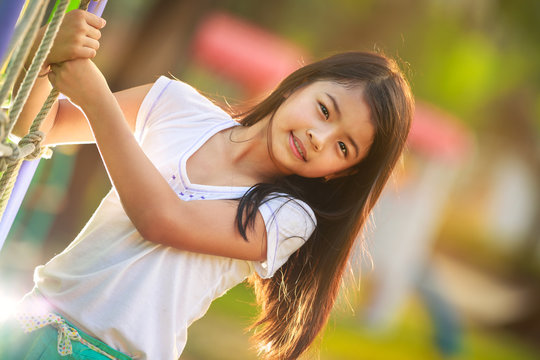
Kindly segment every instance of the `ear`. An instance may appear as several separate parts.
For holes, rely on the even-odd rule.
[[[333,174],[325,176],[324,179],[325,181],[329,181],[334,179],[346,176],[349,176],[354,174],[358,172],[358,169],[354,167],[350,167],[352,168],[349,168]]]

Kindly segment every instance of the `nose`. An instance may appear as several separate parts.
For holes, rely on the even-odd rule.
[[[309,139],[312,146],[315,151],[322,151],[332,136],[332,129],[328,128],[314,128],[307,130],[307,136]]]

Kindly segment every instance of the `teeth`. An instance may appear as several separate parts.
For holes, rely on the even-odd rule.
[[[297,149],[302,157],[303,158],[305,159],[304,153],[302,151],[296,139],[297,138],[293,138],[293,141]]]

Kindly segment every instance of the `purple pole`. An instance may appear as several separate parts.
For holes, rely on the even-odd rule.
[[[108,0],[100,0],[94,1],[94,0],[90,2],[88,7],[88,11],[95,14],[100,17],[101,17],[106,5]]]
[[[3,62],[5,54],[4,54],[8,46],[14,31],[16,22],[19,16],[23,6],[26,0],[0,0],[0,67]]]
[[[39,164],[39,158],[38,160],[24,161],[21,166],[9,200],[4,211],[4,213],[0,222],[0,249],[1,249],[12,226],[13,222],[25,196],[32,179]],[[99,0],[97,1],[91,1],[87,10],[101,17],[102,14],[107,3],[107,0]],[[0,0],[0,19],[4,18],[3,14],[4,4],[7,3],[13,3],[16,1],[8,0]],[[21,8],[25,0],[20,0]]]
[[[33,161],[23,161],[20,168],[15,185],[13,189],[1,220],[0,223],[0,249],[1,249],[23,200],[39,163],[38,159]]]

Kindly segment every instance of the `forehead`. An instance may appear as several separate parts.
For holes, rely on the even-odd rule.
[[[339,109],[342,113],[358,114],[358,116],[369,115],[370,111],[364,95],[364,88],[362,84],[344,84],[334,81],[322,80],[320,81],[316,81],[306,86],[306,90],[316,95],[331,96],[329,97],[339,101],[338,105],[341,105]]]

